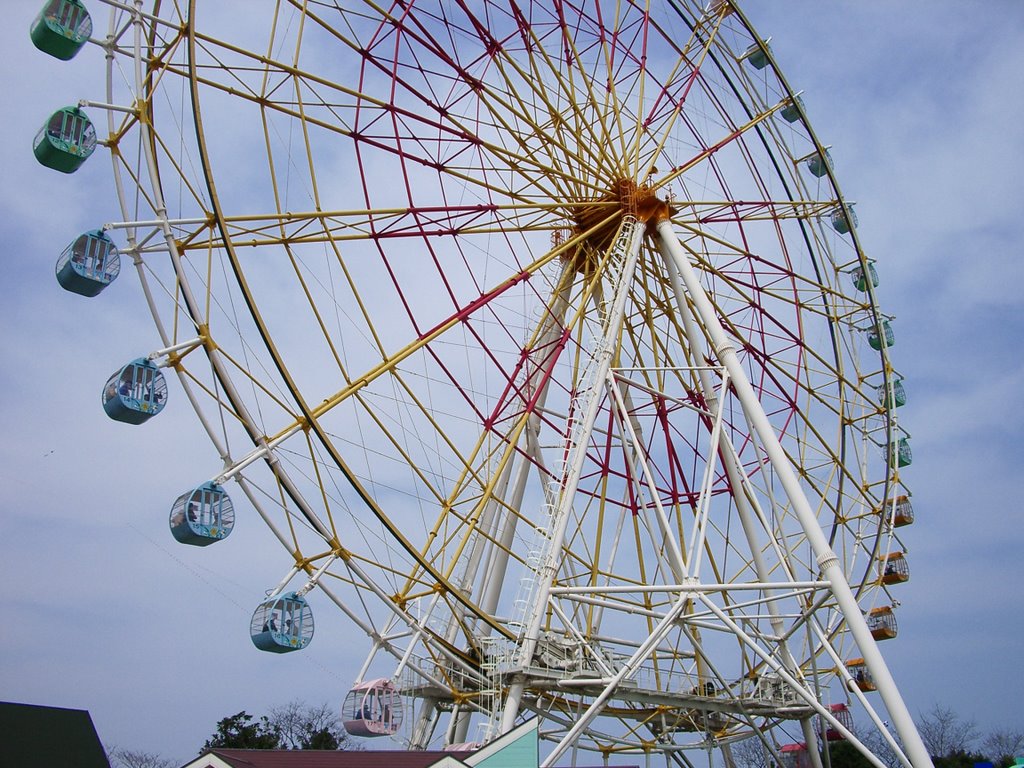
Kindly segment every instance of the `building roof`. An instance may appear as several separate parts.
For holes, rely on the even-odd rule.
[[[70,768],[111,768],[88,711],[4,702],[0,702],[0,734],[4,734],[4,748],[0,753],[0,768],[54,768],[61,765]]]
[[[532,718],[479,748],[469,751],[332,751],[211,749],[183,768],[536,768],[539,762],[538,747],[538,718]]]
[[[457,759],[465,758],[470,753],[464,752],[413,751],[341,751],[319,750],[256,750],[216,748],[207,752],[188,764],[186,768],[284,768],[426,768],[448,756]]]

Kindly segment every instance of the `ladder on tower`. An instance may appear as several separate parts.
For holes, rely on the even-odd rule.
[[[513,606],[514,612],[510,625],[520,636],[518,666],[527,667],[531,661],[526,637],[539,612],[543,613],[545,606],[537,605],[557,571],[562,536],[553,532],[564,531],[564,520],[570,513],[580,465],[589,441],[597,405],[604,394],[626,297],[635,268],[638,250],[633,244],[641,224],[635,216],[625,215],[601,270],[607,287],[601,299],[601,330],[594,338],[578,387],[571,397],[562,458],[553,468],[554,479],[545,484],[545,499],[541,517],[549,523],[537,532],[537,538],[528,551],[525,573],[521,580]]]

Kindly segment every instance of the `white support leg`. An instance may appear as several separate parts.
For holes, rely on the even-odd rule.
[[[716,356],[729,373],[748,422],[756,432],[816,556],[817,560],[872,675],[894,726],[904,745],[906,752],[915,768],[931,768],[932,762],[887,666],[871,634],[859,605],[803,491],[785,452],[750,383],[732,342],[727,335],[668,219],[663,219],[657,223],[657,233],[682,279],[699,317],[710,335]]]
[[[710,411],[714,413],[718,411],[717,395],[710,371],[702,365],[705,349],[704,338],[697,328],[680,281],[679,271],[675,268],[673,254],[665,238],[660,236],[656,241],[665,264],[694,362],[697,366],[698,376],[705,399]],[[720,432],[718,442],[724,468],[730,485],[738,517],[741,523],[758,579],[767,584],[770,580],[770,575],[757,539],[758,525],[752,514],[744,492],[744,478],[739,468],[735,449],[726,434]],[[785,640],[779,643],[783,666],[798,679],[802,676]],[[774,632],[778,636],[784,636],[784,625],[775,601],[770,599],[766,605]],[[813,768],[822,768],[821,759],[815,750],[809,751]],[[813,739],[808,740],[808,732],[812,723],[808,720],[802,723],[806,743],[812,743]],[[765,596],[771,598],[775,592],[771,590],[765,590]]]

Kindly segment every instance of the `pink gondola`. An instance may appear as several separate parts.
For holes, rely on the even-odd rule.
[[[357,684],[349,691],[342,706],[342,719],[345,730],[352,735],[364,737],[372,737],[392,735],[400,729],[402,722],[402,700],[393,683],[384,677]]]

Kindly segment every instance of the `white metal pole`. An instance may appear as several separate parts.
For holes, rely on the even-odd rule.
[[[668,219],[663,217],[657,224],[657,233],[681,276],[698,315],[710,335],[716,356],[732,377],[734,387],[748,421],[756,432],[816,556],[818,564],[833,593],[868,667],[871,671],[894,726],[904,744],[907,754],[916,768],[929,768],[933,764],[888,668],[871,634],[859,605],[803,491],[788,458],[749,381],[732,342],[727,335]]]
[[[577,717],[575,722],[548,756],[542,761],[541,768],[547,768],[557,761],[578,736],[603,709],[607,701],[615,692],[621,682],[638,668],[651,652],[673,628],[677,620],[693,596],[690,592],[682,591],[677,598],[674,605],[664,616],[651,634],[637,649],[606,684],[602,692],[597,696],[584,713]]]
[[[524,625],[520,655],[523,666],[528,665],[538,644],[552,584],[561,563],[562,547],[570,519],[574,500],[586,458],[586,450],[602,399],[604,387],[610,384],[610,372],[628,292],[639,254],[644,230],[641,224],[633,217],[623,217],[622,228],[617,236],[625,240],[611,247],[624,249],[623,253],[613,253],[610,258],[621,260],[611,306],[603,323],[601,337],[595,341],[596,346],[592,378],[579,383],[589,388],[580,404],[580,422],[570,439],[568,462],[551,525],[544,558],[537,572],[538,591],[533,597]],[[502,715],[501,731],[506,732],[513,727],[525,689],[525,681],[517,680],[510,685]]]
[[[716,391],[712,382],[710,370],[703,366],[704,340],[696,327],[680,281],[679,271],[673,266],[674,257],[664,237],[656,239],[665,264],[683,323],[684,332],[689,342],[706,402],[712,412],[719,410]],[[769,582],[769,572],[756,537],[756,524],[746,499],[742,474],[739,469],[735,450],[727,435],[720,432],[718,442],[724,468],[733,494],[733,498],[759,581]],[[776,634],[781,637],[784,633],[783,624],[774,598],[774,590],[765,590],[764,595],[769,598],[766,606],[770,617],[770,622]],[[802,676],[785,640],[780,643],[783,666],[798,679]],[[813,743],[811,721],[806,718],[801,724],[806,744]],[[821,758],[815,750],[809,750],[809,755],[814,768],[821,768]]]

